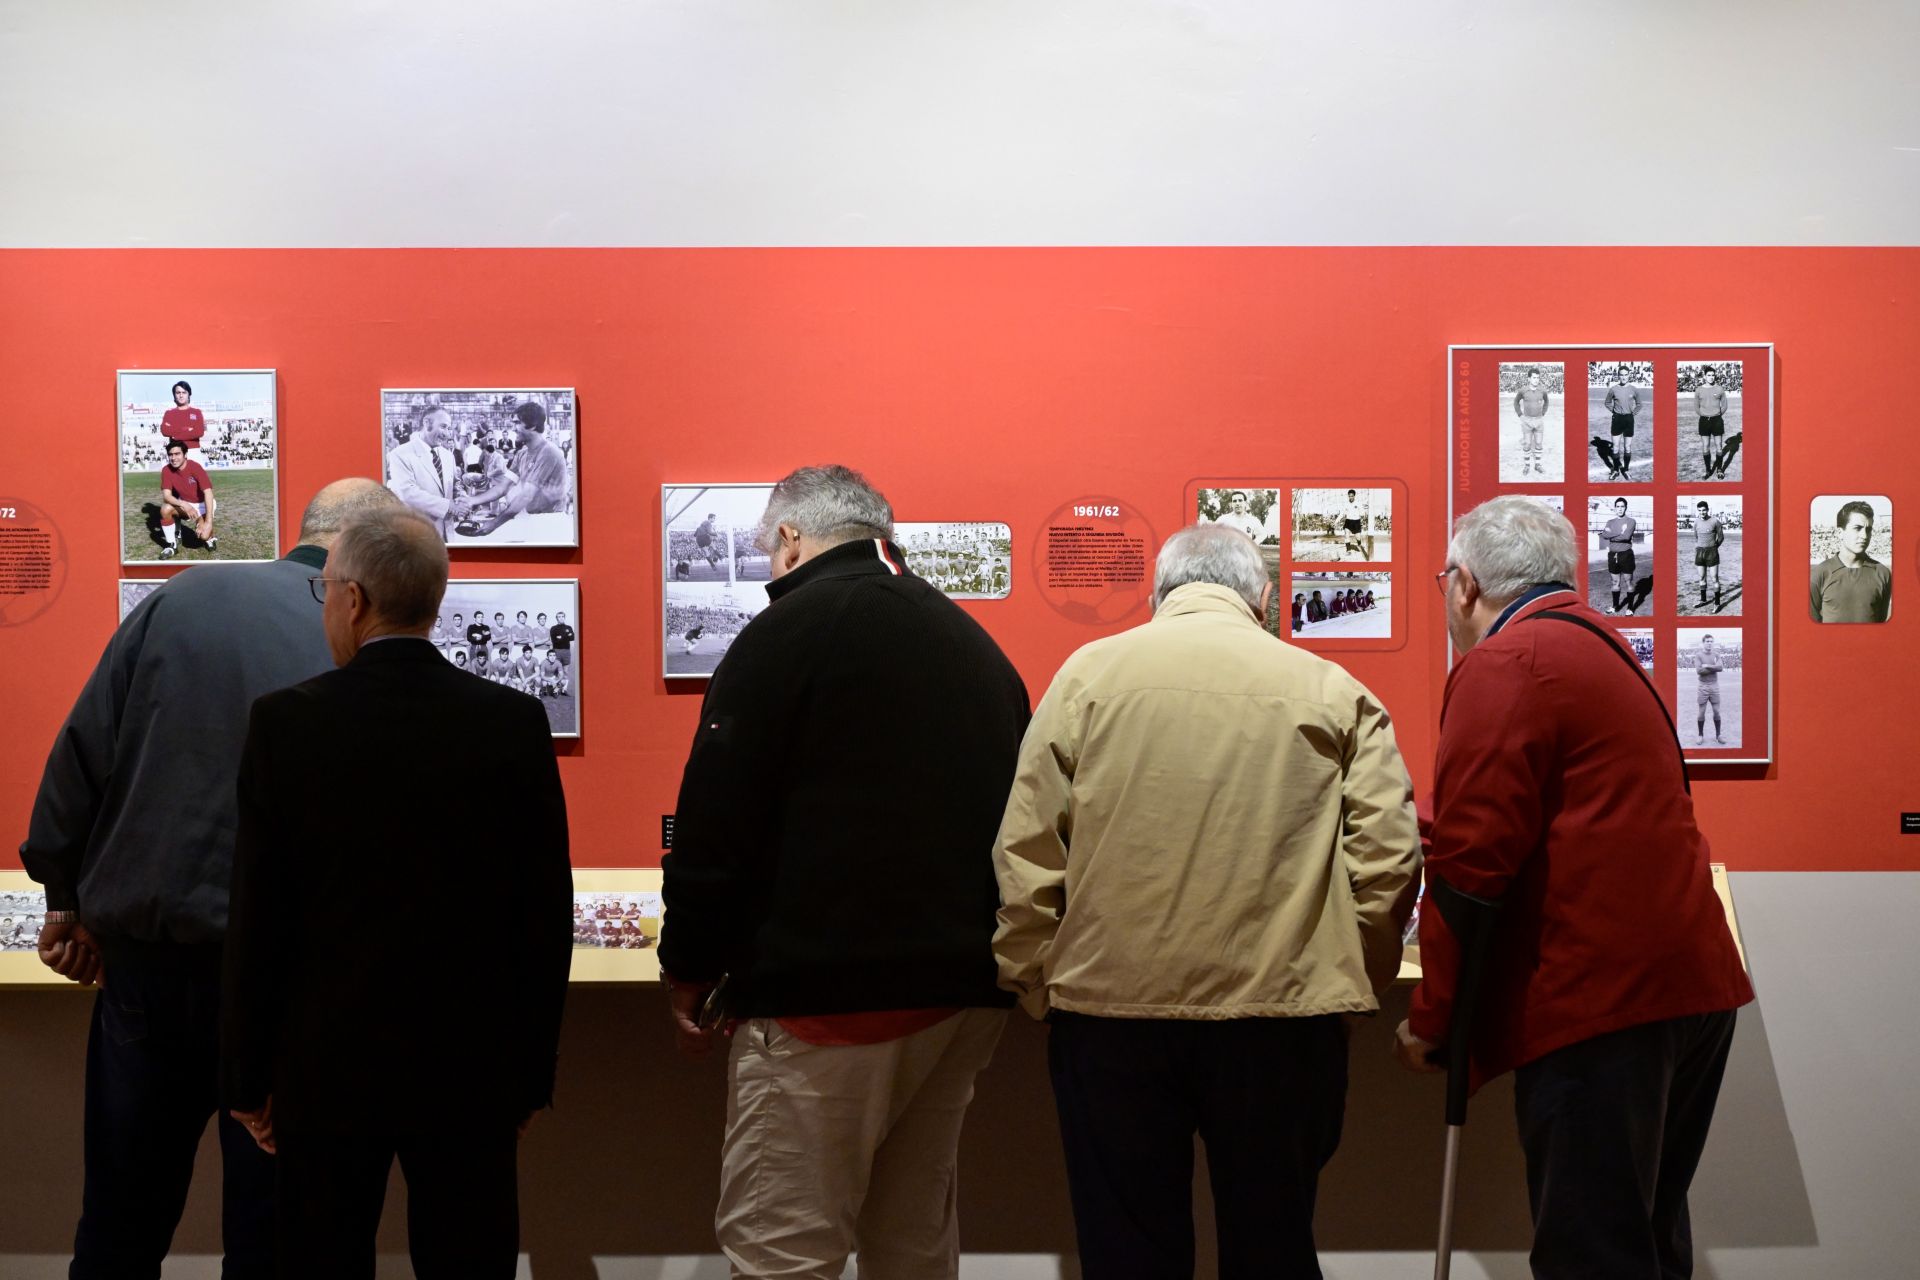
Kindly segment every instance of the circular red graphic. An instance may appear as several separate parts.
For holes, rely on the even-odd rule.
[[[1134,504],[1110,496],[1096,495],[1075,499],[1057,508],[1042,525],[1033,544],[1030,567],[1040,595],[1055,611],[1073,622],[1108,627],[1128,619],[1148,603],[1151,591],[1152,563],[1159,544],[1154,530]]]
[[[16,626],[33,620],[53,604],[65,587],[69,571],[68,547],[58,527],[33,503],[0,495],[0,626]]]

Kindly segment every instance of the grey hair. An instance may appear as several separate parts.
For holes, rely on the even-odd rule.
[[[346,525],[336,539],[329,559],[337,577],[359,582],[374,614],[395,626],[408,629],[429,627],[437,615],[447,586],[449,559],[446,545],[432,524],[410,508],[397,504],[362,514]]]
[[[329,483],[317,492],[304,511],[297,537],[301,544],[328,546],[346,525],[369,513],[403,506],[402,500],[377,481],[361,477],[351,477]]]
[[[1227,587],[1237,593],[1250,607],[1258,608],[1267,579],[1262,553],[1245,533],[1230,527],[1198,523],[1178,531],[1166,540],[1156,558],[1152,603],[1155,611],[1176,588],[1193,583],[1209,583]]]
[[[1565,517],[1536,498],[1510,495],[1491,499],[1457,519],[1447,553],[1449,562],[1471,571],[1488,603],[1499,605],[1512,601],[1532,586],[1553,582],[1573,584],[1580,552],[1573,527]]]
[[[798,468],[774,485],[756,535],[756,546],[771,555],[777,548],[777,528],[782,524],[792,525],[801,535],[828,547],[860,538],[893,539],[893,511],[887,500],[858,472],[839,464]]]

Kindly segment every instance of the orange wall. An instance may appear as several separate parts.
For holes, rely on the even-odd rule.
[[[1003,642],[1038,696],[1061,657],[1095,633],[1052,612],[1034,588],[1032,547],[1048,514],[1082,495],[1111,495],[1136,505],[1162,534],[1179,525],[1187,482],[1199,476],[1400,477],[1413,494],[1395,529],[1405,539],[1409,643],[1395,652],[1339,654],[1393,709],[1416,782],[1428,782],[1443,667],[1436,601],[1425,596],[1443,549],[1447,343],[1776,341],[1779,345],[1777,765],[1730,776],[1700,769],[1695,795],[1717,855],[1737,869],[1907,869],[1920,860],[1920,838],[1897,836],[1899,808],[1919,809],[1920,701],[1916,424],[1906,385],[1920,339],[1920,250],[1654,249],[1172,249],[0,251],[0,383],[14,415],[1,496],[43,509],[68,540],[72,569],[60,599],[31,622],[0,629],[10,728],[0,752],[0,859],[14,860],[47,744],[115,622],[114,369],[272,367],[280,371],[283,536],[320,482],[380,466],[378,392],[382,386],[575,385],[581,406],[582,546],[578,551],[455,554],[454,575],[580,577],[585,738],[560,747],[581,865],[652,865],[697,709],[697,685],[669,691],[659,678],[658,487],[662,482],[766,481],[801,463],[841,459],[869,472],[905,519],[998,519],[1014,526],[1016,586],[1009,601],[968,605]],[[1817,627],[1805,617],[1805,510],[1815,492],[1887,492],[1896,503],[1895,612],[1886,627]],[[476,759],[474,815],[504,793]]]

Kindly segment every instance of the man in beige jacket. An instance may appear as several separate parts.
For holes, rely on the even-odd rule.
[[[1342,668],[1267,635],[1260,625],[1271,589],[1257,547],[1233,529],[1195,525],[1172,536],[1158,555],[1151,622],[1082,647],[1061,667],[1027,731],[995,854],[1003,904],[994,944],[1002,984],[1051,1025],[1049,1055],[1085,1278],[1192,1274],[1192,1138],[1206,1141],[1223,1276],[1319,1276],[1311,1228],[1318,1172],[1338,1145],[1346,1087],[1346,1030],[1338,1014],[1373,1012],[1395,974],[1421,862],[1410,783],[1384,709]]]

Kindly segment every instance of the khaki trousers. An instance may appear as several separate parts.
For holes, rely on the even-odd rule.
[[[959,1134],[977,1075],[989,1062],[1007,1018],[1005,1010],[968,1009],[916,1034],[872,1046],[814,1046],[786,1032],[775,1019],[748,1019],[734,1034],[729,1066],[730,1092],[715,1232],[736,1276],[839,1280],[849,1254],[857,1251],[861,1280],[953,1280],[958,1270],[956,1163]]]

